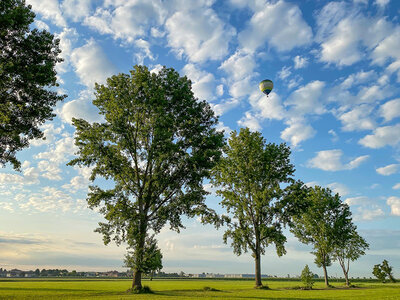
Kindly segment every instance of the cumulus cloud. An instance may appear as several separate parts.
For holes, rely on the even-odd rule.
[[[327,184],[327,187],[331,189],[335,194],[337,193],[341,196],[345,196],[349,194],[349,188],[345,185],[341,183],[336,182],[332,182],[334,183]]]
[[[384,167],[377,168],[376,171],[378,174],[382,175],[387,176],[391,175],[395,173],[399,170],[400,166],[400,164],[392,164]]]
[[[297,117],[307,114],[322,114],[326,112],[326,110],[321,100],[321,96],[326,83],[317,80],[311,82],[306,85],[299,88],[293,92],[285,103],[285,105],[289,107],[289,113]]]
[[[308,64],[308,59],[304,57],[298,55],[296,56],[295,56],[293,60],[294,62],[294,68],[297,69],[303,68],[307,66]]]
[[[368,197],[364,196],[353,197],[347,198],[344,202],[355,209],[355,213],[354,218],[357,221],[368,221],[383,217],[385,214],[381,206],[374,200]]]
[[[255,115],[250,112],[246,112],[244,116],[237,122],[239,126],[246,127],[247,127],[252,131],[259,131],[261,128],[260,121]]]
[[[380,116],[382,116],[386,122],[388,122],[398,117],[400,117],[400,98],[399,98],[388,101],[379,107],[379,112]]]
[[[398,184],[395,184],[392,188],[396,190],[400,189],[400,183],[396,183]]]
[[[58,165],[57,165],[46,160],[41,160],[43,161],[39,161],[38,166],[39,171],[41,171],[41,176],[46,178],[50,180],[54,180],[58,181],[62,179],[61,174],[61,170]]]
[[[95,83],[104,83],[105,79],[115,74],[116,70],[112,63],[110,62],[100,46],[92,38],[83,46],[79,48],[74,49],[71,55],[71,60],[76,72],[80,79],[83,84],[90,88],[93,88]]]
[[[217,116],[221,116],[222,115],[228,111],[236,107],[240,104],[240,101],[238,99],[232,98],[231,99],[225,100],[220,102],[216,104],[211,103],[211,107],[212,107],[214,111]]]
[[[92,0],[64,0],[61,5],[62,10],[64,15],[69,18],[75,22],[82,20],[90,14]]]
[[[44,139],[36,139],[31,141],[30,144],[32,146],[38,146],[50,144],[54,142],[56,138],[56,136],[60,134],[63,130],[63,126],[57,127],[56,128],[54,123],[47,123],[43,125],[40,128],[44,134]]]
[[[391,210],[391,214],[396,216],[400,216],[400,198],[398,197],[392,196],[387,199],[387,204],[390,206]]]
[[[357,106],[350,110],[338,116],[338,118],[342,123],[342,131],[350,131],[371,130],[377,126],[371,115],[374,110],[373,106],[365,104]]]
[[[56,164],[59,164],[66,161],[77,152],[77,148],[74,143],[74,138],[71,136],[66,136],[61,139],[57,140],[54,145],[52,145],[48,151],[38,153],[38,154],[34,155],[35,160],[36,159],[44,159]]]
[[[369,158],[369,155],[360,156],[352,160],[347,163],[342,163],[343,150],[338,149],[331,150],[319,151],[315,157],[311,159],[307,162],[307,166],[311,168],[315,168],[327,171],[351,170],[359,166]]]
[[[64,73],[68,71],[69,70],[70,62],[70,58],[73,48],[73,46],[77,40],[79,36],[75,28],[69,28],[65,27],[62,32],[55,35],[59,40],[60,38],[60,48],[62,51],[60,56],[62,57],[64,61],[56,65],[57,74],[58,73]]]
[[[63,105],[59,113],[62,120],[66,123],[72,124],[72,118],[83,119],[91,123],[95,122],[99,122],[103,121],[103,116],[99,115],[99,111],[96,106],[92,105],[92,100],[94,97],[93,92],[89,90],[85,90],[80,93],[78,98],[74,100],[68,102]]]
[[[175,13],[167,20],[165,25],[168,33],[167,37],[169,46],[172,47],[179,56],[186,55],[191,62],[203,62],[209,60],[220,60],[228,54],[228,48],[230,40],[235,35],[235,30],[220,20],[215,11],[210,8],[204,8],[200,10],[190,11],[179,11]]]
[[[301,11],[298,6],[293,4],[282,1],[278,1],[274,3],[265,3],[262,8],[256,10],[254,14],[244,30],[239,35],[239,41],[242,48],[252,52],[263,46],[267,43],[279,51],[288,51],[296,47],[306,45],[310,43],[313,35],[310,26],[304,20]]]
[[[278,94],[274,93],[275,92],[270,93],[267,97],[258,91],[255,92],[250,95],[250,102],[252,106],[258,113],[263,119],[268,119],[283,120],[286,115],[286,111]]]
[[[254,58],[252,54],[246,53],[242,51],[237,51],[233,54],[220,65],[219,69],[223,70],[229,77],[235,81],[237,81],[252,75],[254,75],[254,70],[256,67],[256,63]]]
[[[317,14],[317,22],[318,26],[317,41],[321,42],[320,60],[327,63],[332,63],[341,66],[347,66],[355,63],[366,57],[369,57],[370,50],[375,48],[381,41],[390,34],[393,29],[391,24],[384,18],[375,17],[367,17],[361,14],[356,10],[351,9],[349,3],[343,2],[330,2]],[[378,53],[374,56],[380,56]]]
[[[341,88],[346,89],[352,88],[354,86],[368,82],[375,80],[377,77],[377,73],[373,70],[369,70],[371,71],[360,71],[356,73],[354,73],[348,76],[340,85]]]
[[[33,12],[39,13],[44,19],[48,19],[49,20],[56,25],[60,27],[65,27],[67,24],[61,12],[60,7],[58,0],[49,0],[45,1],[41,0],[27,0],[26,3],[32,5]]]
[[[192,64],[188,64],[183,68],[183,72],[192,82],[192,89],[195,96],[200,99],[205,99],[209,101],[215,99],[216,87],[216,82],[215,78],[213,74],[199,69],[197,65]]]
[[[111,34],[116,39],[121,39],[129,43],[134,42],[136,38],[146,35],[152,26],[156,26],[164,22],[166,12],[162,5],[161,1],[117,1],[114,3],[105,3],[104,8],[99,7],[93,15],[85,18],[84,24],[98,31],[103,34]]]
[[[388,145],[393,146],[397,145],[400,141],[400,124],[396,124],[398,125],[379,127],[374,130],[373,134],[367,135],[360,139],[358,143],[366,147],[376,149],[381,148]]]
[[[308,124],[303,121],[288,121],[287,123],[289,126],[282,131],[280,135],[281,138],[286,141],[290,143],[293,147],[297,147],[301,142],[311,138],[316,134],[316,131]]]

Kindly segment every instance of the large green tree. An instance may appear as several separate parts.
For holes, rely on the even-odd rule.
[[[35,15],[31,10],[31,6],[26,6],[24,0],[0,0],[0,7],[0,166],[5,166],[6,163],[11,163],[15,169],[19,169],[20,163],[15,156],[18,151],[28,146],[31,139],[43,137],[43,133],[39,128],[45,121],[54,118],[53,108],[57,101],[63,100],[64,96],[49,88],[57,86],[55,69],[56,63],[61,62],[59,44],[59,40],[47,31],[31,30],[30,25],[34,22]]]
[[[365,250],[369,249],[369,245],[364,238],[359,235],[356,229],[356,225],[351,224],[350,234],[341,237],[333,252],[333,258],[338,261],[343,271],[345,278],[347,286],[351,285],[350,284],[348,275],[350,266],[350,261],[354,261],[363,255],[365,255]]]
[[[203,179],[209,177],[210,169],[218,162],[224,142],[223,134],[215,130],[217,119],[208,103],[195,98],[191,89],[191,82],[185,77],[180,77],[176,71],[165,67],[158,73],[153,73],[143,66],[137,66],[128,74],[120,74],[107,79],[106,85],[96,85],[96,99],[92,101],[99,109],[104,118],[105,122],[91,124],[81,119],[73,119],[76,130],[76,138],[75,142],[79,149],[77,158],[71,161],[70,165],[93,167],[91,178],[101,177],[112,180],[115,186],[108,188],[91,185],[87,200],[91,208],[99,207],[107,222],[102,222],[96,231],[103,234],[105,245],[113,240],[118,244],[126,242],[135,255],[133,287],[141,289],[141,275],[145,270],[145,239],[149,234],[158,233],[165,224],[169,223],[171,229],[178,231],[182,228],[181,215],[192,217],[201,213],[205,219],[214,216],[204,203],[206,192],[203,188]]]
[[[239,133],[232,131],[229,141],[224,150],[224,156],[213,170],[213,185],[218,187],[217,195],[222,196],[221,204],[232,218],[223,237],[225,243],[230,239],[235,254],[239,255],[250,250],[255,260],[255,281],[256,287],[261,287],[261,255],[265,254],[265,248],[274,243],[279,256],[285,254],[284,244],[287,240],[282,231],[283,225],[290,219],[288,214],[294,212],[297,205],[296,199],[302,198],[295,193],[302,184],[294,181],[292,176],[295,170],[290,161],[290,149],[284,144],[267,143],[259,132],[252,132],[247,128],[242,128]]]
[[[350,209],[347,204],[343,203],[338,194],[333,194],[329,188],[322,188],[318,186],[309,189],[307,198],[308,208],[301,214],[293,218],[294,226],[290,229],[298,239],[303,243],[312,245],[314,249],[313,253],[315,256],[315,262],[318,267],[322,267],[324,273],[325,283],[328,288],[329,285],[327,267],[331,265],[331,262],[334,251],[338,246],[342,245],[341,241],[345,239],[347,240],[353,229]]]

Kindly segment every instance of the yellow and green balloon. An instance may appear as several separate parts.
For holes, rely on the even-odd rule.
[[[267,79],[262,81],[259,83],[259,88],[262,92],[268,96],[268,95],[271,91],[273,88],[273,82],[271,80]]]

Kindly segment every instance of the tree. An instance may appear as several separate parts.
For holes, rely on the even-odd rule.
[[[55,65],[63,60],[57,56],[61,53],[59,46],[59,40],[45,30],[29,29],[35,18],[30,5],[26,6],[24,0],[1,0],[0,5],[0,166],[4,167],[7,162],[11,163],[15,169],[19,170],[20,164],[15,155],[17,151],[29,146],[29,140],[43,137],[43,133],[39,128],[45,121],[54,118],[53,109],[54,105],[65,97],[48,88],[57,87]]]
[[[140,267],[142,271],[145,275],[150,275],[150,280],[152,280],[155,272],[159,271],[163,268],[162,263],[162,255],[160,250],[157,246],[157,242],[154,238],[154,236],[151,236],[146,239],[144,247],[144,251],[143,264],[140,266],[136,266],[137,259],[135,256],[135,251],[129,251],[125,256],[125,266],[131,268],[129,269],[134,270]]]
[[[330,189],[317,186],[309,190],[307,201],[309,205],[306,211],[302,214],[293,218],[294,226],[290,229],[298,239],[303,243],[313,245],[316,265],[323,268],[325,283],[328,288],[329,285],[327,267],[331,265],[331,259],[334,249],[339,245],[341,240],[347,238],[351,231],[352,227],[350,210],[347,204],[342,203],[338,194],[333,195]]]
[[[377,277],[378,280],[382,282],[386,282],[386,278],[387,276],[392,283],[397,282],[396,281],[393,275],[392,269],[391,265],[390,267],[387,260],[383,260],[382,264],[380,264],[374,265],[373,272],[372,272],[375,277]]]
[[[282,226],[286,223],[288,211],[287,207],[288,191],[293,188],[294,181],[292,177],[295,170],[289,159],[290,149],[284,144],[267,143],[259,132],[252,133],[248,128],[242,128],[239,133],[232,131],[229,142],[224,149],[224,156],[213,170],[212,184],[220,189],[216,193],[222,197],[221,204],[233,218],[227,225],[223,238],[226,244],[229,237],[234,253],[239,255],[250,250],[255,261],[255,281],[256,287],[261,287],[261,257],[265,252],[265,248],[274,243],[279,256],[285,254],[284,244],[287,240],[282,231]],[[285,189],[281,188],[281,184],[291,184]]]
[[[72,119],[77,131],[75,143],[78,147],[78,157],[68,164],[92,167],[91,180],[101,177],[112,181],[114,185],[106,189],[95,185],[91,185],[87,200],[90,208],[99,207],[107,222],[101,222],[96,230],[103,235],[104,244],[108,244],[112,239],[118,245],[125,241],[135,254],[135,265],[132,288],[141,289],[141,279],[145,258],[145,240],[149,233],[157,234],[168,221],[172,230],[179,231],[182,227],[181,216],[186,215],[190,217],[201,214],[204,221],[214,217],[214,213],[204,203],[206,192],[203,187],[203,179],[209,177],[211,168],[218,162],[224,142],[223,133],[216,131],[215,126],[218,121],[208,103],[195,98],[191,89],[191,83],[186,77],[182,77],[173,69],[164,68],[158,73],[153,73],[143,66],[137,66],[128,74],[119,74],[108,79],[106,85],[95,85],[96,99],[92,101],[99,109],[104,118],[105,122],[91,124],[81,119]]]
[[[356,228],[352,223],[353,228],[350,233],[347,237],[342,237],[339,244],[335,247],[333,254],[333,258],[338,261],[343,271],[345,278],[346,282],[346,286],[350,285],[348,274],[349,272],[350,261],[357,260],[360,256],[365,255],[365,250],[369,249],[369,244],[356,232]]]
[[[313,279],[314,275],[310,270],[307,264],[304,269],[302,271],[301,275],[301,279],[306,289],[312,289],[313,283],[314,285],[314,281]]]

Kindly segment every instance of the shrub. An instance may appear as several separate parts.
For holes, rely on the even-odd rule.
[[[314,281],[313,279],[314,275],[310,270],[307,264],[302,271],[301,275],[301,279],[305,287],[305,289],[312,289],[313,283],[314,285]]]

